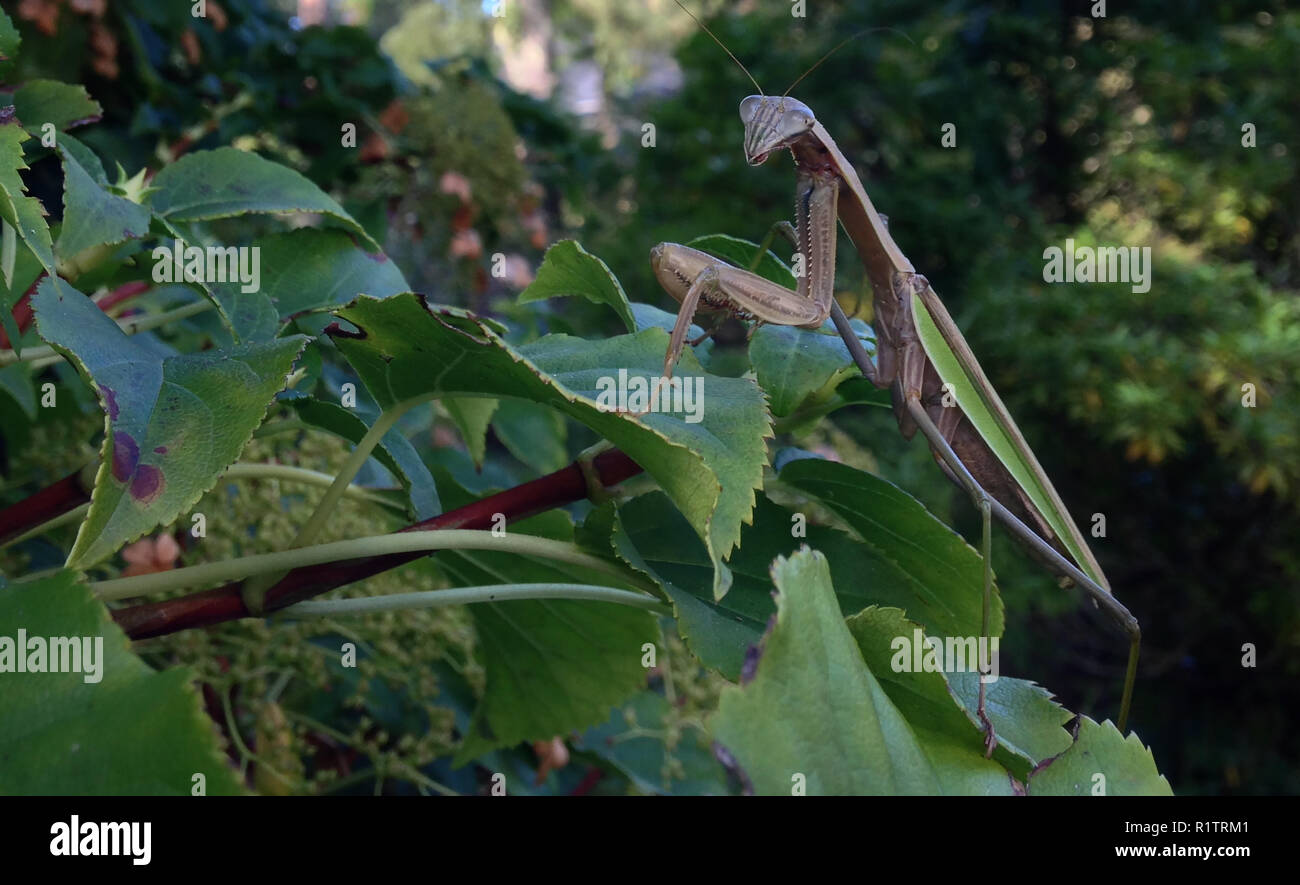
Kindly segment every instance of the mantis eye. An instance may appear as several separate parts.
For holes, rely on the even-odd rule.
[[[762,101],[762,96],[749,96],[742,101],[739,110],[741,119],[744,124],[748,125],[755,116]]]

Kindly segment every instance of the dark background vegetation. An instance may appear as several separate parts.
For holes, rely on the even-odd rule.
[[[1300,676],[1300,306],[1297,301],[1300,120],[1300,15],[1275,2],[1111,3],[1106,18],[1093,18],[1084,2],[815,2],[801,21],[783,0],[702,5],[708,23],[769,93],[778,93],[846,35],[869,28],[821,65],[796,88],[851,159],[902,248],[940,293],[1078,520],[1104,513],[1108,532],[1094,546],[1115,590],[1143,623],[1145,642],[1133,723],[1177,793],[1300,793],[1295,683]],[[363,220],[416,285],[439,300],[511,317],[514,290],[484,272],[494,251],[534,269],[549,242],[572,235],[611,266],[635,299],[670,306],[649,275],[651,245],[719,231],[756,240],[791,208],[792,164],[782,156],[755,170],[744,163],[736,104],[754,90],[741,71],[671,2],[512,2],[502,23],[483,16],[477,3],[379,2],[329,5],[320,27],[289,23],[305,9],[250,0],[225,0],[197,27],[186,3],[5,1],[25,40],[18,80],[41,75],[84,84],[105,109],[103,122],[77,135],[130,172],[199,149],[235,143],[301,170]],[[1008,612],[1003,671],[1034,676],[1072,708],[1113,716],[1125,643],[1001,538],[994,557]],[[883,409],[842,411],[818,440],[847,460],[868,460],[965,534],[977,538],[976,515]],[[1072,237],[1079,243],[1153,247],[1152,290],[1137,295],[1126,285],[1045,285],[1042,250]],[[580,115],[559,81],[549,92],[505,74],[504,60],[530,35],[547,48],[541,72],[551,77],[581,63],[602,74]],[[851,249],[841,243],[840,300],[871,319],[865,282]],[[591,334],[608,316],[566,303],[547,322]],[[361,151],[339,147],[340,124],[357,122]],[[940,147],[943,124],[956,124],[957,147]],[[1256,386],[1258,407],[1242,407],[1242,384]],[[1256,645],[1257,667],[1242,668],[1243,643]],[[656,147],[641,147],[641,125],[655,124]],[[1258,145],[1242,147],[1242,124],[1254,124]],[[470,183],[469,196],[446,185],[448,173]]]

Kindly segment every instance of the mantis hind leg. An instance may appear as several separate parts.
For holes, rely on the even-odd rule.
[[[1131,640],[1117,727],[1121,734],[1125,730],[1132,700],[1141,637],[1140,624],[1124,605],[1036,534],[1000,502],[988,494],[973,477],[929,416],[915,395],[907,400],[907,410],[930,444],[932,449],[954,478],[981,508],[987,504],[993,516],[1037,554],[1059,574],[1070,579],[1085,592],[1116,621]]]
[[[941,455],[941,463],[948,467],[948,471],[968,493],[981,513],[982,523],[983,592],[981,626],[981,648],[987,649],[989,641],[989,626],[992,590],[991,543],[991,528],[993,509],[996,502],[973,477],[952,450],[946,439],[925,410],[916,394],[908,396],[906,407],[936,452],[945,451],[951,456],[951,461]],[[977,716],[985,732],[985,757],[991,757],[997,745],[996,733],[986,711],[986,688],[983,655],[979,653],[979,671]]]
[[[979,673],[977,714],[985,729],[985,757],[990,759],[997,744],[996,734],[993,725],[986,712],[986,678],[989,674],[983,669],[989,662],[985,656],[990,643],[989,628],[992,588],[991,545],[991,507],[986,499],[981,499],[978,503],[982,520],[982,533],[981,554],[984,562],[982,611],[980,644],[977,653]]]
[[[830,316],[835,326],[855,362],[863,374],[874,387],[882,389],[890,386],[893,379],[883,377],[866,351],[839,304],[832,302]]]

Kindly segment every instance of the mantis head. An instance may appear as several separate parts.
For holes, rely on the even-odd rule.
[[[745,151],[747,162],[751,165],[761,165],[773,151],[786,147],[813,129],[816,123],[815,115],[807,105],[793,98],[758,95],[752,95],[741,101],[740,116],[745,126]]]

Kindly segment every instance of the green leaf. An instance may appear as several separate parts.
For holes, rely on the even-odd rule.
[[[486,453],[486,434],[499,403],[497,399],[478,397],[447,397],[442,400],[442,404],[451,419],[458,429],[476,468],[481,471]]]
[[[32,371],[28,363],[19,362],[6,367],[0,370],[0,390],[10,395],[30,420],[35,421],[37,412],[37,401],[33,382],[31,377]]]
[[[916,592],[916,583],[899,568],[886,549],[883,553],[834,528],[807,523],[799,537],[794,536],[796,514],[760,495],[754,508],[752,525],[743,527],[739,547],[728,563],[735,582],[725,599],[714,602],[710,590],[712,572],[707,554],[685,520],[661,492],[639,496],[621,506],[610,534],[612,546],[621,559],[659,583],[674,604],[680,633],[701,662],[732,679],[738,678],[747,648],[758,642],[773,611],[769,571],[773,555],[792,555],[804,542],[827,555],[842,613],[848,615],[878,602],[922,610],[924,598]],[[981,611],[978,599],[954,613],[943,612],[936,620],[952,635],[969,635],[979,631]]]
[[[372,454],[401,484],[406,494],[409,514],[413,519],[424,520],[438,514],[442,510],[433,476],[414,447],[396,427],[384,435]],[[354,412],[340,405],[304,396],[287,400],[303,421],[334,434],[355,444],[359,442],[369,430],[369,425]]]
[[[1071,738],[1062,726],[1074,716],[1053,702],[1047,692],[1032,683],[1003,676],[986,685],[986,709],[999,741],[992,770],[984,756],[984,734],[977,716],[977,696],[966,698],[950,685],[959,678],[978,691],[978,662],[967,662],[966,672],[931,672],[915,670],[914,651],[928,638],[917,623],[907,620],[900,609],[872,606],[846,620],[865,661],[907,720],[924,737],[923,746],[946,785],[945,793],[1009,793],[1008,770],[1023,782],[1033,765],[1067,748]],[[935,747],[944,747],[945,763],[930,752]],[[967,778],[951,784],[947,778],[960,775]],[[931,635],[941,640],[966,638]]]
[[[650,328],[659,328],[670,335],[675,323],[677,315],[653,305],[640,302],[632,302],[631,307],[638,331]],[[688,338],[696,338],[703,334],[704,329],[693,323],[688,330]],[[704,346],[711,342],[705,342]]]
[[[17,234],[13,226],[0,219],[0,278],[7,289],[12,287],[17,255]]]
[[[983,561],[977,552],[962,538],[928,512],[920,502],[887,481],[847,465],[818,459],[800,459],[786,464],[779,473],[782,482],[817,499],[844,520],[860,539],[908,578],[910,594],[889,598],[895,591],[893,583],[877,602],[903,608],[909,616],[937,635],[978,635],[983,589]],[[990,616],[990,636],[1001,636],[1003,628],[1003,605],[995,585]]]
[[[154,179],[152,186],[158,190],[150,196],[153,210],[169,222],[180,223],[229,217],[250,213],[308,212],[321,214],[338,222],[362,239],[368,247],[376,251],[381,249],[354,219],[312,182],[294,170],[267,160],[255,154],[227,147],[192,153],[163,168]]]
[[[575,240],[562,240],[548,249],[535,279],[520,295],[518,301],[522,304],[551,298],[578,295],[598,304],[606,304],[616,312],[629,332],[635,332],[638,328],[625,292],[607,265],[599,258],[589,253]]]
[[[527,601],[469,605],[478,636],[479,657],[486,671],[486,686],[466,739],[456,758],[457,766],[495,748],[581,730],[605,720],[611,708],[645,685],[646,671],[641,664],[643,644],[660,641],[656,617],[643,610],[615,604],[567,600]],[[512,554],[487,551],[441,551],[433,558],[455,587],[507,583],[576,583],[609,585],[618,579],[580,566]],[[573,528],[566,514],[555,511],[511,526],[510,531],[570,541]]]
[[[1003,676],[986,686],[986,711],[993,724],[1000,743],[1022,758],[1039,763],[1061,752],[1068,745],[1069,735],[1062,726],[1074,717],[1073,713],[1056,703],[1050,691],[1031,681]],[[949,689],[972,716],[978,704],[978,675],[969,673],[948,674]]]
[[[18,353],[22,353],[19,339],[25,336],[20,335],[13,313],[13,309],[31,286],[44,271],[31,249],[24,243],[18,245],[14,228],[7,222],[0,220],[0,224],[6,232],[10,232],[15,240],[15,253],[12,279],[8,281],[0,278],[0,328],[4,329],[10,343]]]
[[[243,342],[266,341],[276,337],[283,325],[283,320],[273,301],[262,288],[249,292],[243,292],[238,282],[212,283],[204,281],[195,284],[216,303],[220,314],[236,340]],[[158,259],[168,262],[167,256],[160,253]]]
[[[630,699],[620,708],[614,710],[608,721],[587,731],[575,744],[575,749],[589,751],[609,763],[628,778],[642,793],[668,795],[724,795],[728,793],[725,771],[712,753],[710,737],[691,725],[683,729],[673,747],[666,744],[665,720],[670,709],[667,699],[652,691],[643,691]]]
[[[865,378],[860,376],[855,378],[851,377],[839,384],[835,391],[836,395],[835,409],[855,405],[870,405],[883,408],[892,409],[892,401],[890,391],[877,388]]]
[[[62,134],[58,140],[58,148],[64,155],[69,154],[91,178],[96,184],[106,188],[110,186],[102,163],[97,155],[88,147],[72,135]]]
[[[722,259],[732,265],[747,270],[759,246],[751,241],[723,234],[711,234],[697,237],[684,245],[706,252]],[[790,268],[770,250],[765,252],[755,272],[766,279],[792,291],[797,288],[797,280]]]
[[[541,739],[590,726],[604,718],[608,710],[644,682],[646,670],[641,666],[642,645],[658,641],[658,627],[652,614],[618,604],[567,600],[531,601],[471,605],[482,660],[487,674],[485,691],[457,763],[464,763],[490,748]]]
[[[25,129],[37,139],[44,137],[43,125],[53,123],[57,134],[55,143],[66,130],[98,120],[102,114],[102,109],[98,103],[91,99],[84,86],[43,79],[28,80],[13,93],[13,101],[16,114]]]
[[[742,521],[749,518],[765,458],[763,440],[771,431],[759,388],[750,380],[703,376],[692,355],[685,355],[680,376],[702,376],[706,406],[698,423],[690,423],[683,414],[653,413],[636,418],[606,410],[597,399],[621,371],[646,382],[659,377],[668,340],[662,330],[652,329],[633,335],[591,341],[555,334],[515,349],[487,324],[462,309],[426,305],[418,295],[403,295],[381,300],[365,298],[336,314],[361,330],[357,333],[333,331],[333,340],[383,407],[427,394],[514,397],[553,407],[596,431],[624,451],[659,482],[705,542],[715,568],[714,593],[720,599],[731,582],[723,561],[738,541]]]
[[[339,230],[303,228],[297,230],[269,235],[253,242],[252,247],[259,249],[260,286],[253,292],[242,292],[240,282],[234,279],[209,284],[215,300],[240,340],[258,340],[274,337],[289,320],[300,315],[335,309],[364,294],[382,298],[410,289],[399,268],[380,251],[370,252],[357,243],[355,237]],[[263,304],[272,305],[268,312]]]
[[[80,569],[109,557],[124,544],[177,517],[209,490],[251,437],[307,340],[302,335],[263,344],[166,357],[127,335],[88,298],[75,290],[56,290],[48,278],[41,283],[33,300],[39,333],[44,340],[69,359],[97,390],[106,414],[106,433],[90,508],[67,562]]]
[[[810,400],[815,404],[829,399],[842,382],[861,375],[843,341],[830,325],[831,335],[790,326],[763,325],[754,332],[749,347],[750,360],[757,374],[759,384],[768,394],[772,415],[781,418],[794,412]],[[856,330],[874,342],[871,330],[859,321],[854,321]],[[867,348],[869,353],[874,352],[874,343]]]
[[[0,73],[7,74],[17,57],[21,42],[21,36],[4,10],[0,8]]]
[[[789,559],[780,556],[772,565],[772,578],[778,590],[777,617],[753,666],[753,676],[745,685],[725,688],[709,727],[757,794],[789,796],[802,774],[808,795],[936,794],[942,788],[914,733],[865,664],[838,608],[825,556],[807,548]]]
[[[657,582],[672,602],[680,636],[701,662],[734,680],[739,676],[746,650],[760,639],[765,623],[774,609],[770,595],[770,584],[765,573],[757,592],[743,571],[737,575],[731,562],[734,582],[726,597],[715,603],[712,592],[712,566],[706,549],[679,510],[660,492],[639,496],[618,508],[611,526],[610,542],[621,560]],[[747,550],[742,537],[741,551]]]
[[[184,667],[154,672],[131,652],[127,637],[74,573],[65,570],[46,578],[0,589],[0,649],[5,713],[0,722],[0,793],[11,795],[191,795],[195,774],[204,776],[207,795],[230,795],[244,792],[216,740],[214,728]],[[81,672],[14,672],[20,630],[30,646],[34,638],[54,638],[79,640],[84,651],[88,640],[93,656],[81,658]]]
[[[141,237],[148,233],[151,215],[148,209],[125,198],[111,193],[88,172],[75,157],[74,151],[64,148],[62,155],[65,178],[63,225],[55,249],[59,260],[69,260],[87,248],[107,244],[116,244],[126,240]]]
[[[29,136],[19,125],[11,122],[0,125],[0,218],[15,227],[19,235],[29,247],[45,270],[51,274],[56,273],[50,233],[45,218],[44,208],[36,198],[25,196],[26,191],[19,172],[27,167],[23,159],[22,143]]]
[[[1166,778],[1158,772],[1152,753],[1134,732],[1124,738],[1109,720],[1099,724],[1085,716],[1080,718],[1078,737],[1070,748],[1031,775],[1028,784],[1028,795],[1111,796],[1172,796],[1173,792]]]
[[[492,420],[492,427],[498,438],[515,457],[542,475],[564,468],[570,461],[566,447],[567,429],[563,415],[550,408],[515,399],[499,400],[499,406]]]

